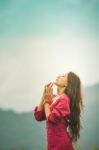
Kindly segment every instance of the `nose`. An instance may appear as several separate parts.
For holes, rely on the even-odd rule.
[[[62,77],[61,76],[61,75],[57,77],[58,78]]]

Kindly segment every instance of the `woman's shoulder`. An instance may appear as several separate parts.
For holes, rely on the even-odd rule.
[[[70,103],[70,99],[68,95],[66,94],[62,95],[59,97],[60,100],[67,103],[67,102]]]
[[[68,95],[66,94],[62,95],[54,94],[53,93],[52,98],[56,98],[56,97],[60,99],[70,99]]]
[[[53,95],[53,101],[60,102],[64,102],[62,103],[69,102],[70,104],[70,99],[68,95],[64,94],[65,95]]]
[[[66,94],[62,95],[60,95],[60,98],[63,99],[70,99],[68,95]]]

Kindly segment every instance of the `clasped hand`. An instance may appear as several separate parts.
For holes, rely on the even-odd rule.
[[[53,88],[52,90],[53,83],[50,83],[46,85],[45,86],[43,94],[43,106],[46,102],[47,103],[51,104],[52,102]]]

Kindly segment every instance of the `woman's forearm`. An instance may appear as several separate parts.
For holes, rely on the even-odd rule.
[[[43,96],[40,103],[38,106],[38,110],[43,110],[44,109],[43,102]]]
[[[47,120],[48,118],[48,117],[51,111],[50,110],[50,104],[46,103],[44,105],[45,115]]]

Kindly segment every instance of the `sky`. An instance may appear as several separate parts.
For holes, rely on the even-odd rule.
[[[98,70],[99,62],[99,0],[4,0],[0,0],[0,107],[7,109],[12,109],[18,112],[28,111],[32,111],[35,106],[39,104],[45,84],[55,81],[57,76],[65,73],[70,71],[74,71],[81,79],[83,85],[88,86],[99,83],[99,68]]]

